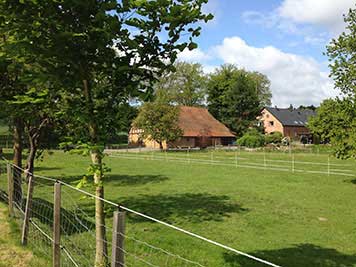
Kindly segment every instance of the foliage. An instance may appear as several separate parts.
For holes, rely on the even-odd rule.
[[[152,82],[175,61],[178,52],[187,48],[191,50],[197,47],[192,38],[200,35],[201,27],[195,23],[212,19],[212,15],[202,13],[202,7],[208,0],[164,0],[156,1],[138,0],[59,1],[55,0],[41,1],[19,1],[5,0],[0,2],[0,21],[5,30],[11,31],[13,38],[9,44],[9,51],[20,51],[28,57],[32,57],[39,67],[41,76],[37,77],[43,82],[48,81],[58,90],[60,111],[56,113],[56,122],[66,127],[66,141],[75,144],[79,144],[78,149],[90,150],[92,164],[90,168],[96,185],[96,195],[100,198],[104,197],[104,193],[102,180],[104,176],[103,155],[103,145],[116,125],[118,110],[132,97],[148,98],[152,92]],[[96,266],[105,265],[107,249],[104,227],[104,204],[97,200],[96,211],[97,239]]]
[[[214,71],[210,76],[208,84],[208,108],[211,114],[226,125],[235,132],[240,137],[246,129],[253,124],[259,114],[260,110],[270,99],[269,87],[267,85],[267,78],[261,74],[254,72],[250,72],[240,69],[233,65],[224,65]]]
[[[265,135],[265,143],[268,144],[280,144],[282,140],[283,136],[282,133],[278,132],[272,132],[272,133]]]
[[[244,146],[250,148],[255,148],[263,146],[265,141],[264,135],[259,132],[255,129],[250,129],[240,138],[237,140],[237,144],[240,146]]]
[[[318,109],[316,116],[309,119],[308,126],[314,134],[319,135],[322,141],[331,143],[334,149],[334,153],[341,158],[355,157],[356,153],[356,110],[355,104],[348,98],[343,99],[330,99],[324,100]]]
[[[143,130],[142,134],[142,138],[147,138],[155,141],[160,144],[160,147],[162,150],[164,141],[168,142],[177,140],[182,134],[182,130],[178,126],[179,111],[178,107],[173,106],[158,102],[153,102],[149,103],[145,103],[141,108],[138,115],[133,124],[135,128]]]
[[[341,90],[345,95],[355,98],[356,96],[356,47],[355,45],[356,41],[356,9],[354,5],[354,8],[349,10],[349,12],[344,18],[346,25],[346,31],[340,34],[338,38],[332,40],[327,47],[327,54],[329,57],[331,72],[331,76],[335,82],[335,86]]]
[[[301,105],[297,108],[301,110],[310,110],[314,111],[318,108],[317,107],[313,105],[303,106],[305,105]]]
[[[346,25],[346,31],[342,33],[338,38],[332,40],[327,47],[327,54],[329,57],[331,72],[330,76],[334,79],[336,88],[340,89],[343,95],[342,99],[328,100],[324,101],[318,110],[317,116],[310,121],[310,126],[314,133],[319,134],[323,140],[329,140],[335,149],[335,153],[338,157],[345,158],[352,157],[356,158],[356,132],[355,128],[356,124],[356,82],[355,84],[356,76],[356,9],[352,8],[344,18]]]
[[[257,91],[258,96],[259,100],[259,105],[262,107],[266,107],[271,106],[271,102],[272,94],[270,87],[271,82],[270,81],[267,76],[259,72],[255,71],[253,72],[248,72],[248,76],[253,82]]]
[[[204,104],[206,92],[206,78],[202,69],[202,65],[197,63],[177,62],[174,66],[174,70],[165,72],[159,79],[155,86],[156,101],[177,105],[192,106],[199,106]]]

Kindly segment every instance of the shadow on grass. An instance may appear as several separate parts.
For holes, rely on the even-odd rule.
[[[145,195],[127,198],[121,202],[122,205],[134,210],[138,211],[163,221],[170,222],[174,221],[177,219],[197,223],[205,221],[222,221],[225,217],[229,217],[233,213],[238,213],[247,212],[247,209],[243,208],[239,204],[231,202],[228,196],[206,194],[202,194],[184,193],[186,194],[164,195],[163,194],[157,195]],[[134,221],[137,222],[147,221],[147,219],[134,215],[130,214],[130,218]]]
[[[110,183],[110,185],[117,185],[121,186],[126,185],[142,185],[150,183],[157,183],[162,182],[168,180],[168,177],[160,175],[110,175],[110,174],[105,176],[105,183]]]
[[[356,255],[349,255],[341,253],[334,249],[329,248],[325,248],[311,244],[299,244],[293,247],[276,250],[267,250],[254,252],[253,255],[281,266],[286,267],[349,267],[356,266]],[[236,254],[224,253],[224,259],[227,265],[231,267],[265,267],[266,265]]]
[[[6,159],[10,161],[12,160],[13,154],[14,153],[10,152],[3,151],[0,155],[0,157],[4,157]]]
[[[78,212],[69,211],[65,209],[61,208],[61,216],[60,220],[62,233],[68,235],[89,231],[95,228],[95,224],[92,222],[87,220],[82,212],[76,211]],[[32,209],[31,217],[39,219],[38,220],[42,223],[52,227],[53,223],[53,214],[54,208],[52,203],[40,198],[33,198]],[[25,199],[23,203],[25,205]]]
[[[104,186],[122,186],[143,185],[151,183],[159,183],[168,180],[168,177],[160,175],[117,175],[107,174],[104,178]],[[83,176],[64,176],[62,177],[52,177],[55,179],[62,180],[62,181],[67,183],[74,184],[79,183]]]
[[[356,179],[353,179],[349,181],[351,182],[351,183],[356,185]]]

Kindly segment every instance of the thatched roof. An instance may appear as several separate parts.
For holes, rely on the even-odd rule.
[[[178,125],[184,132],[183,136],[188,137],[202,136],[213,137],[235,137],[226,126],[217,120],[211,115],[207,109],[203,108],[196,107],[180,106],[180,111]]]

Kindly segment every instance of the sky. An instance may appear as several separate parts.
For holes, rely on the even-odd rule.
[[[201,35],[196,40],[199,48],[192,51],[185,50],[179,56],[179,60],[202,63],[205,73],[213,72],[215,68],[225,63],[231,63],[250,71],[258,71],[266,75],[271,82],[272,98],[272,105],[283,107],[306,105],[319,105],[322,100],[339,95],[329,75],[328,59],[326,55],[326,45],[344,31],[345,27],[343,16],[351,7],[355,7],[355,0],[217,0],[209,0],[208,4],[204,6],[204,11],[212,13],[215,17],[211,22],[202,25],[203,29]]]

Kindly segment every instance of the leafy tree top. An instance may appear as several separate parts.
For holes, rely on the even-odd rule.
[[[341,34],[338,38],[333,39],[327,47],[327,54],[329,57],[331,71],[330,76],[334,79],[335,83],[335,87],[339,88],[342,92],[344,94],[348,96],[356,97],[356,7],[350,9],[348,14],[344,16],[344,20],[346,24],[346,31]]]
[[[166,72],[160,77],[158,82],[154,85],[155,89],[156,101],[161,101],[167,103],[178,105],[191,106],[199,106],[203,105],[205,101],[206,89],[206,84],[207,78],[203,71],[202,65],[197,63],[177,62],[174,66],[174,71],[170,70]]]
[[[152,102],[150,103],[145,103],[141,108],[139,112],[138,116],[134,121],[133,125],[134,127],[142,130],[141,137],[145,139],[153,140],[160,144],[161,149],[164,141],[168,142],[177,140],[183,133],[178,124],[179,114],[179,107],[173,106],[159,102]]]

